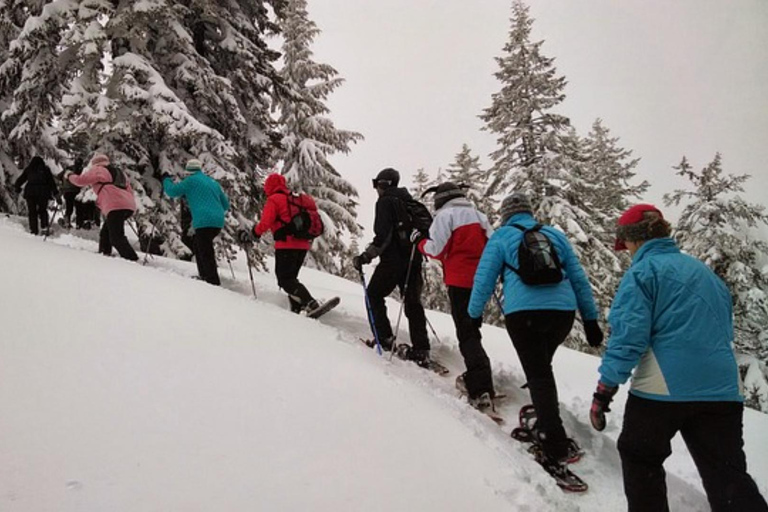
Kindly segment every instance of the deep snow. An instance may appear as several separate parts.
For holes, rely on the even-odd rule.
[[[588,453],[573,469],[592,486],[585,495],[563,494],[509,435],[519,407],[528,401],[521,370],[505,331],[485,325],[484,341],[493,363],[497,389],[510,394],[499,410],[508,420],[502,429],[458,398],[452,382],[463,368],[449,315],[427,312],[441,342],[434,345],[433,354],[453,370],[449,377],[440,377],[403,362],[379,357],[356,340],[368,334],[361,285],[305,268],[301,278],[317,297],[341,296],[342,304],[318,322],[291,314],[272,274],[255,273],[258,300],[253,300],[246,267],[235,261],[235,280],[223,264],[221,289],[188,278],[197,273],[193,264],[155,257],[146,266],[96,255],[96,243],[66,234],[43,241],[26,233],[15,219],[0,218],[0,510],[4,512],[75,511],[407,510],[442,511],[617,511],[625,509],[616,444],[627,389],[620,391],[604,434],[588,428],[588,411],[599,359],[566,349],[559,350],[555,362],[565,426]],[[678,438],[667,466],[671,509],[678,511],[708,510],[696,471]],[[764,493],[768,492],[768,416],[748,410],[745,416],[745,441],[750,471]],[[397,302],[391,301],[390,319],[397,314]]]

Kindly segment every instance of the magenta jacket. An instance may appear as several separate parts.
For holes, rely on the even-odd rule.
[[[112,185],[112,178],[110,173],[105,167],[98,165],[90,167],[87,171],[80,175],[72,174],[68,178],[71,183],[79,187],[92,186],[97,196],[97,206],[103,215],[107,215],[111,212],[117,210],[127,210],[136,211],[136,205],[134,195],[129,182],[126,189],[122,189],[116,186]]]

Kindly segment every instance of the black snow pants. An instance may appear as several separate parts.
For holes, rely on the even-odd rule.
[[[755,483],[747,472],[746,458],[743,449],[742,425],[743,404],[739,402],[666,402],[641,398],[630,393],[626,406],[622,432],[617,445],[621,457],[625,492],[630,512],[668,512],[666,479],[663,463],[671,453],[671,440],[679,431],[697,467],[713,512],[768,512],[768,508]]]
[[[308,251],[301,249],[275,249],[275,271],[278,282],[278,286],[285,291],[288,295],[291,311],[297,313],[301,312],[310,302],[314,300],[308,290],[298,279],[298,275],[303,265],[306,255]]]
[[[410,275],[408,278],[408,260],[394,259],[381,260],[375,269],[367,288],[375,328],[380,341],[384,344],[393,337],[393,331],[387,313],[385,299],[397,287],[404,296],[404,311],[409,323],[409,331],[412,347],[417,350],[429,350],[430,346],[427,333],[425,312],[421,302],[421,295],[423,287],[423,279],[421,274],[422,260],[418,253],[412,262]],[[405,291],[406,279],[410,280]]]
[[[195,258],[199,276],[202,280],[217,286],[221,284],[217,267],[217,263],[213,241],[220,232],[221,228],[208,227],[204,228],[197,228],[193,239],[194,245]]]
[[[472,289],[452,286],[448,286],[448,293],[460,351],[462,355],[467,369],[464,378],[470,398],[475,398],[486,392],[494,395],[491,366],[490,361],[482,345],[482,338],[480,328],[482,324],[482,319],[472,319],[467,312]]]
[[[28,213],[29,229],[31,233],[37,235],[39,232],[38,221],[39,219],[39,226],[44,230],[49,227],[49,217],[47,209],[49,199],[50,198],[32,195],[25,198],[27,205]]]
[[[136,253],[125,236],[124,225],[128,218],[132,217],[133,211],[129,210],[113,210],[107,215],[100,232],[99,241],[99,252],[106,255],[111,255],[113,246],[117,250],[121,257],[128,260],[135,261],[139,259]]]
[[[568,455],[568,441],[559,412],[558,393],[552,367],[552,360],[556,350],[565,339],[571,330],[575,315],[575,311],[543,310],[532,310],[512,313],[505,317],[506,327],[517,353],[525,374],[532,402],[537,415],[537,428],[542,435],[542,445],[546,456],[558,461]]]

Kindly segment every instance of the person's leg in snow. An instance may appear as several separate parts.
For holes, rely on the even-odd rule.
[[[417,253],[411,265],[410,273],[406,271],[399,286],[400,291],[404,298],[404,311],[408,321],[410,338],[413,350],[413,359],[420,363],[429,358],[430,345],[427,330],[425,311],[421,302],[421,296],[423,289],[423,279],[421,271],[422,263],[422,257]],[[409,282],[405,283],[406,277]]]
[[[107,216],[101,231],[100,236],[99,250],[102,254],[111,255],[112,247],[116,249],[121,257],[130,261],[137,261],[139,258],[135,251],[128,241],[124,229],[124,225],[127,219],[131,217],[133,213],[131,210],[115,210],[110,212]]]
[[[694,402],[683,404],[687,412],[680,431],[699,472],[711,507],[713,512],[728,511],[743,511],[768,512],[768,505],[747,470],[746,456],[743,450],[743,404],[739,402]]]
[[[208,227],[210,228],[200,228],[196,229],[194,239],[195,259],[198,270],[199,277],[210,284],[218,286],[221,284],[220,278],[218,272],[215,252],[213,240],[220,233],[221,229]]]
[[[570,311],[542,310],[540,311],[522,311],[509,314],[505,319],[506,327],[521,362],[528,384],[531,399],[537,414],[537,429],[541,436],[541,441],[544,452],[551,460],[559,461],[568,457],[568,441],[559,412],[558,393],[552,367],[552,358],[557,348],[565,339],[573,324],[575,312]]]
[[[480,328],[482,319],[472,319],[467,311],[472,289],[448,286],[448,294],[451,306],[451,312],[455,327],[460,351],[465,362],[466,370],[463,378],[470,400],[476,399],[484,393],[488,392],[491,398],[495,395],[494,391],[490,361],[482,345]]]
[[[291,311],[299,313],[303,310],[309,311],[318,307],[318,303],[312,296],[307,289],[298,279],[298,275],[303,265],[308,250],[298,249],[275,249],[275,271],[278,282],[278,286],[285,291],[288,295]]]

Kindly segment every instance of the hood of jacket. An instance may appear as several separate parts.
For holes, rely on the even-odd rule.
[[[276,193],[288,193],[289,191],[287,187],[286,180],[284,176],[277,173],[273,173],[268,176],[265,182],[264,187],[265,192],[268,197]]]

